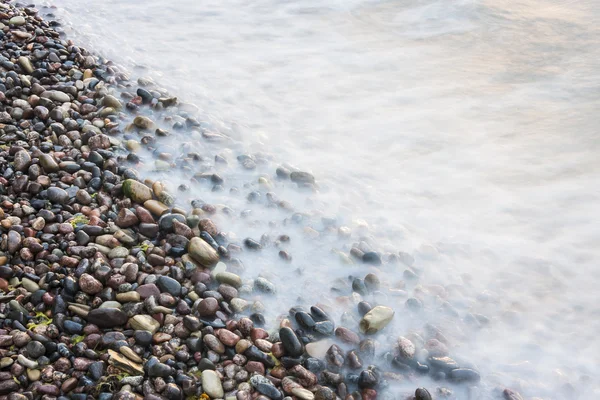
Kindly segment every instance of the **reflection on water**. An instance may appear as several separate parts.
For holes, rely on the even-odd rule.
[[[418,316],[398,314],[394,323],[398,335],[431,323],[446,331],[453,353],[477,364],[483,375],[481,399],[497,385],[514,387],[527,396],[547,399],[590,398],[599,394],[600,370],[597,364],[600,312],[594,295],[600,282],[599,253],[600,171],[598,130],[600,90],[600,3],[591,1],[465,1],[371,1],[363,0],[315,2],[217,0],[213,1],[88,1],[56,0],[57,15],[69,23],[64,29],[73,38],[141,75],[150,75],[175,94],[200,106],[203,119],[236,140],[232,154],[243,148],[260,151],[312,171],[327,190],[312,199],[281,188],[280,193],[307,210],[318,209],[350,224],[354,217],[366,220],[379,245],[412,253],[424,274],[418,285],[405,284],[406,295],[422,297],[426,310]],[[247,256],[248,274],[269,273],[282,289],[279,294],[280,304],[291,305],[299,298],[326,292],[334,278],[367,273],[364,267],[345,267],[329,254],[331,247],[344,247],[336,238],[319,241],[294,243],[295,266],[306,272],[295,280],[267,255]],[[226,194],[202,193],[203,197],[242,209],[252,207]],[[220,221],[230,228],[258,238],[268,227],[249,228],[244,222]],[[399,287],[404,267],[390,266],[378,272]],[[285,217],[257,207],[255,220],[281,220]],[[462,324],[438,310],[446,301],[458,311]],[[402,310],[406,297],[388,297],[386,303]],[[469,324],[469,315],[486,316],[488,323]],[[267,306],[276,315],[284,311],[273,304]]]

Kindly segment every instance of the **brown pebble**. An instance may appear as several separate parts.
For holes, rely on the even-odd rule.
[[[234,347],[241,339],[239,336],[232,332],[226,329],[219,329],[216,333],[216,335],[222,343],[226,346],[230,347]]]
[[[357,344],[360,342],[360,338],[357,333],[354,332],[347,328],[343,327],[337,327],[335,330],[335,334],[342,342],[350,344]]]

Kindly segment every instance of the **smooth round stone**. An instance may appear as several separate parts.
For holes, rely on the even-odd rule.
[[[101,379],[104,373],[104,363],[101,361],[100,361],[92,363],[88,368],[88,372],[90,373],[91,378],[95,381],[97,381]]]
[[[34,382],[39,381],[39,380],[41,376],[41,371],[38,369],[28,369],[27,372],[27,376],[30,381]]]
[[[68,94],[64,93],[65,92],[55,90],[50,92],[50,99],[57,102],[63,103],[70,102],[70,98]]]
[[[111,249],[108,255],[109,259],[121,258],[125,258],[129,255],[129,251],[130,250],[125,247],[116,247],[112,249]]]
[[[151,93],[148,91],[142,88],[138,88],[136,94],[142,98],[143,104],[148,104],[152,101],[153,97]]]
[[[370,292],[376,291],[379,290],[380,286],[380,281],[378,277],[374,274],[370,273],[365,276],[364,281],[365,285]]]
[[[102,291],[103,287],[102,283],[89,274],[83,273],[79,279],[79,285],[82,291],[87,294],[94,295],[99,293]]]
[[[159,219],[158,223],[161,230],[168,231],[172,231],[174,226],[174,222],[177,221],[183,223],[184,225],[186,221],[184,216],[180,214],[163,214]]]
[[[315,183],[315,179],[313,175],[307,172],[297,171],[295,171],[290,173],[290,178],[293,182],[303,184],[313,184]]]
[[[20,386],[18,382],[12,379],[6,379],[8,380],[0,381],[0,395],[5,395],[13,392],[17,392],[19,390]]]
[[[218,301],[214,298],[209,297],[200,301],[198,305],[198,312],[201,316],[205,317],[208,316],[212,316],[219,310],[219,306]]]
[[[154,125],[153,121],[149,118],[144,116],[138,116],[134,119],[133,123],[135,126],[141,129],[149,129],[153,127]]]
[[[8,232],[8,249],[9,253],[16,253],[19,248],[21,244],[22,240],[21,235],[16,231],[12,230]]]
[[[294,316],[299,325],[300,325],[305,328],[310,329],[311,329],[315,326],[315,322],[311,315],[303,311],[298,311],[300,312],[296,312]]]
[[[144,204],[148,200],[152,199],[152,190],[148,187],[142,183],[133,179],[128,179],[123,182],[122,189],[124,194],[135,202],[140,204]]]
[[[294,357],[300,357],[303,353],[303,348],[302,344],[295,333],[292,329],[287,327],[284,327],[279,330],[279,336],[287,355]]]
[[[208,369],[202,372],[201,378],[203,391],[209,396],[213,399],[223,398],[224,393],[223,387],[219,377],[215,371]]]
[[[40,289],[39,285],[33,281],[27,278],[23,278],[21,281],[21,285],[29,292],[31,293],[35,292]]]
[[[197,262],[206,267],[211,267],[217,264],[219,260],[219,256],[216,250],[212,247],[205,241],[199,237],[195,237],[190,240],[188,247],[188,252],[191,257]],[[239,279],[239,286],[236,287],[241,286],[241,279]],[[223,283],[228,283],[226,282],[220,282]]]
[[[53,203],[58,204],[64,204],[68,202],[69,198],[69,194],[64,190],[60,188],[56,187],[51,187],[47,189],[47,196],[49,200]]]
[[[106,107],[110,107],[116,109],[121,109],[122,107],[122,103],[115,97],[111,95],[106,95],[103,99],[103,105]]]
[[[362,258],[363,262],[368,264],[375,265],[380,265],[382,264],[381,257],[378,252],[367,252],[363,254]]]
[[[137,344],[144,346],[150,345],[152,342],[152,333],[148,331],[142,330],[136,330],[134,333],[134,338]]]
[[[14,363],[13,359],[9,357],[4,357],[0,359],[0,368],[6,368],[10,366]]]
[[[357,308],[360,315],[363,316],[369,312],[372,308],[372,306],[368,303],[366,301],[362,301],[358,303]]]
[[[161,291],[162,292],[166,292],[176,297],[181,296],[181,284],[176,280],[170,277],[166,276],[160,276],[157,281],[156,284]]]
[[[216,275],[216,278],[218,282],[223,284],[227,284],[234,287],[236,289],[241,287],[242,285],[242,278],[237,275],[233,273],[229,272],[221,272]]]
[[[242,313],[243,312],[248,308],[249,304],[245,299],[239,298],[234,298],[230,300],[230,305],[234,312],[238,313]]]
[[[27,353],[28,356],[33,359],[37,359],[42,356],[46,354],[46,349],[44,345],[40,342],[35,340],[30,342],[29,342],[26,347]]]
[[[161,216],[168,212],[169,208],[164,204],[156,200],[149,200],[144,203],[144,207],[153,214],[159,216]]]
[[[25,24],[26,23],[26,19],[22,16],[14,16],[16,17],[12,17],[9,21],[9,25],[10,24],[17,26],[20,26]]]
[[[157,363],[152,364],[148,369],[148,375],[152,377],[167,377],[171,375],[173,371],[171,367],[165,364],[157,362]]]
[[[39,156],[39,158],[40,164],[44,170],[48,173],[51,173],[56,172],[60,169],[58,164],[50,154],[43,154]]]

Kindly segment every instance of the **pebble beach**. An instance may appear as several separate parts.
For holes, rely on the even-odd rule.
[[[151,78],[132,78],[127,70],[72,42],[56,30],[61,22],[40,17],[35,7],[1,2],[0,17],[0,400],[112,400],[254,400],[375,400],[484,399],[525,400],[518,385],[505,385],[506,379],[487,379],[479,360],[461,356],[461,348],[455,352],[456,335],[419,316],[433,307],[452,325],[483,331],[493,323],[485,314],[457,308],[448,299],[464,289],[423,282],[425,260],[438,260],[438,249],[424,246],[418,254],[377,242],[366,221],[344,222],[319,211],[319,193],[328,189],[319,184],[319,176],[265,154],[241,152],[232,139],[207,125],[198,115],[198,108],[164,89]],[[322,265],[306,265],[301,261],[317,249],[326,254]],[[560,384],[560,396],[576,396],[577,384]],[[277,267],[278,275],[251,266],[257,259]],[[299,296],[291,307],[278,297],[288,290]],[[310,291],[311,279],[329,287],[328,294]],[[327,263],[346,266],[345,274],[325,271]],[[410,329],[399,331],[397,321],[410,320]],[[557,388],[549,386],[539,390],[550,394]],[[268,219],[259,210],[269,210]]]

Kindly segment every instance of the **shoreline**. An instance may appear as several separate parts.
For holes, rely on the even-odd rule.
[[[232,240],[212,222],[216,214],[232,212],[227,207],[198,201],[182,208],[163,183],[139,176],[137,169],[144,146],[157,156],[153,167],[159,170],[188,169],[196,182],[208,182],[207,190],[226,190],[227,184],[217,171],[194,173],[194,163],[204,157],[198,154],[183,154],[173,159],[159,151],[158,138],[171,134],[143,112],[152,109],[171,124],[173,131],[187,132],[217,146],[225,138],[201,128],[201,123],[185,110],[178,110],[178,99],[158,90],[151,81],[130,82],[119,68],[59,38],[59,34],[33,11],[0,4],[3,27],[1,68],[4,88],[0,92],[0,207],[1,241],[0,258],[0,399],[65,398],[194,400],[212,398],[270,398],[276,400],[289,396],[304,400],[395,398],[385,387],[396,380],[429,375],[451,383],[479,383],[479,371],[461,367],[449,356],[441,332],[395,339],[395,348],[383,348],[371,335],[384,330],[395,312],[384,304],[360,300],[353,327],[336,324],[320,306],[293,309],[272,333],[262,328],[266,320],[258,305],[246,299],[257,293],[267,295],[277,290],[268,279],[245,276],[241,254],[253,251],[276,251],[282,262],[293,262],[285,246],[290,237]],[[372,265],[394,262],[411,263],[407,255],[380,252],[351,245],[347,260]],[[305,190],[314,190],[316,180],[311,174],[280,166],[269,178],[286,180]],[[350,291],[368,298],[381,289],[378,276],[366,273],[349,281]],[[237,163],[241,170],[253,173],[262,160],[246,154],[228,160],[216,155],[211,163]],[[431,399],[428,389],[421,388],[400,398]],[[294,214],[288,203],[267,196],[269,205]],[[389,369],[369,364],[383,355],[389,358]],[[334,226],[331,233],[349,238],[348,228]],[[501,395],[510,400],[522,398],[506,388]],[[269,188],[270,180],[259,175],[257,183]],[[417,298],[409,306],[420,308]],[[255,192],[250,202],[263,194]]]

